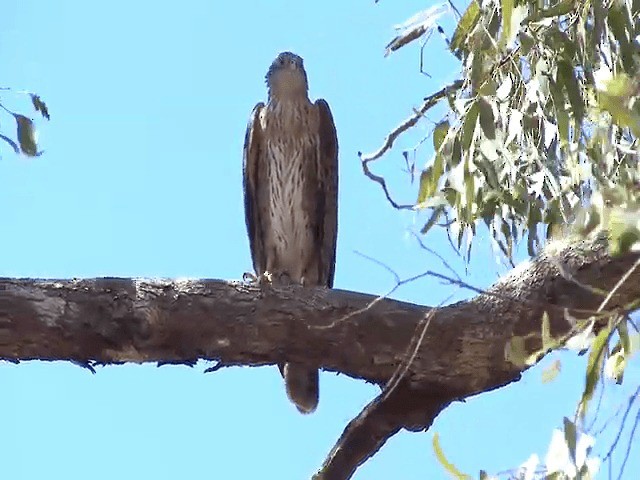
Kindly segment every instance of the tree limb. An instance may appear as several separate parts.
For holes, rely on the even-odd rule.
[[[607,303],[608,310],[620,309],[640,296],[640,269],[631,270],[640,255],[631,253],[614,258],[607,253],[607,242],[603,236],[569,245],[551,247],[533,261],[520,266],[476,298],[437,309],[386,299],[372,303],[376,297],[358,293],[318,288],[256,286],[218,280],[152,280],[118,279],[64,280],[0,279],[0,358],[7,360],[69,360],[82,363],[158,362],[187,363],[200,359],[217,360],[225,366],[274,364],[291,361],[338,372],[384,387],[402,363],[418,325],[431,312],[430,324],[400,384],[382,400],[376,399],[348,425],[317,476],[323,480],[346,479],[399,429],[420,430],[428,428],[440,411],[453,401],[517,381],[524,367],[507,362],[505,352],[514,336],[525,337],[527,352],[540,348],[541,316],[547,311],[553,336],[560,336],[572,330],[571,317],[585,318],[585,312],[595,312],[607,292],[627,274]]]

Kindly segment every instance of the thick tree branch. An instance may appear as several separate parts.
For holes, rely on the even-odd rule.
[[[0,358],[13,361],[33,359],[109,362],[190,362],[201,358],[221,361],[225,365],[261,365],[292,361],[316,366],[385,386],[403,360],[418,325],[432,309],[387,299],[373,303],[373,296],[344,291],[294,287],[270,288],[216,280],[176,281],[117,279],[70,280],[65,281],[0,279]],[[635,253],[613,258],[608,255],[605,241],[602,237],[547,251],[536,260],[519,267],[487,291],[470,300],[434,310],[426,335],[399,386],[382,401],[376,400],[349,424],[318,476],[324,479],[348,479],[356,468],[382,446],[388,437],[402,428],[413,430],[428,428],[438,413],[452,401],[506,384],[519,378],[523,367],[505,360],[505,352],[513,336],[527,337],[528,352],[540,347],[541,316],[545,310],[549,315],[553,335],[565,334],[573,327],[565,311],[580,319],[598,308],[606,296],[597,291],[609,292],[640,257]],[[609,300],[607,310],[617,309],[640,297],[640,269],[635,269]]]

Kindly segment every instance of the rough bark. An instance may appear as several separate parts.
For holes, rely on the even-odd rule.
[[[513,336],[527,336],[527,350],[540,348],[541,316],[547,311],[554,336],[568,332],[572,326],[565,312],[584,319],[597,310],[605,297],[593,289],[609,292],[640,257],[632,253],[613,258],[607,252],[606,241],[601,237],[546,251],[540,257],[521,266],[474,299],[436,309],[344,291],[296,287],[272,288],[218,280],[175,281],[126,279],[57,280],[0,279],[0,358],[7,360],[71,360],[84,363],[157,362],[187,363],[200,359],[218,360],[222,366],[279,364],[287,360],[340,372],[384,387],[407,356],[407,349],[426,316],[432,314],[426,334],[400,383],[382,399],[376,399],[348,426],[315,478],[346,479],[399,429],[421,430],[429,427],[438,413],[452,401],[495,388],[519,379],[523,368],[505,360],[505,351]],[[640,296],[640,269],[632,272],[607,303],[606,310],[619,309]]]

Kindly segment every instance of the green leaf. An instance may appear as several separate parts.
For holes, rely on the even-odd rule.
[[[629,335],[627,323],[625,320],[621,320],[618,324],[616,328],[620,339],[621,346],[624,351],[625,355],[631,355],[631,341]]]
[[[576,0],[563,0],[551,7],[546,9],[540,10],[534,15],[529,19],[532,21],[536,21],[540,20],[544,18],[553,17],[564,15],[571,13],[574,9]]]
[[[418,205],[425,202],[432,197],[437,192],[440,179],[444,170],[443,163],[443,155],[435,155],[434,163],[423,170],[420,177],[420,183],[417,202]]]
[[[580,415],[583,419],[587,411],[589,401],[591,400],[597,384],[600,378],[600,374],[603,364],[605,355],[604,354],[612,327],[609,325],[601,330],[593,341],[587,364],[585,389],[584,389],[581,400]]]
[[[502,28],[502,33],[501,38],[499,44],[503,49],[507,44],[511,38],[512,34],[512,18],[514,7],[514,0],[501,0]]]
[[[640,334],[635,333],[637,334],[630,335],[629,340],[630,349],[628,355],[630,357],[640,351]]]
[[[634,81],[624,74],[618,74],[607,82],[604,90],[599,90],[597,99],[599,107],[608,112],[613,118],[614,122],[621,126],[629,127],[636,136],[640,136],[640,116],[637,111],[631,107],[630,99],[636,96],[633,91],[637,88]]]
[[[467,40],[480,17],[480,7],[477,0],[472,0],[460,20],[453,35],[450,46],[451,51],[460,59],[464,51],[465,55],[468,51],[468,47]]]
[[[617,348],[616,352],[608,358],[605,364],[605,370],[607,377],[614,380],[618,385],[622,384],[625,370],[626,366],[626,358],[624,350],[623,351],[619,343],[614,350]]]
[[[471,82],[471,91],[475,94],[481,93],[484,85],[490,77],[485,70],[486,62],[486,58],[483,52],[476,49],[471,55],[471,70],[470,74]]]
[[[35,129],[32,120],[25,116],[18,114],[14,114],[17,126],[17,136],[21,151],[28,156],[38,156],[39,154],[37,149],[37,145],[35,137]]]
[[[473,102],[466,115],[464,121],[462,129],[462,146],[463,151],[468,152],[474,137],[475,130],[478,119],[479,111],[478,102]]]
[[[531,204],[529,209],[527,221],[528,237],[527,242],[528,254],[532,257],[536,255],[536,250],[539,246],[539,242],[537,225],[542,221],[542,214],[540,209],[539,209],[534,202],[533,204]]]
[[[36,111],[41,113],[42,116],[48,120],[50,120],[50,116],[46,105],[37,94],[30,94],[31,99],[34,107]]]
[[[464,173],[465,195],[465,200],[466,216],[465,220],[469,219],[472,213],[472,207],[475,200],[475,180],[474,176],[470,171],[468,166],[470,162],[469,160],[465,165]]]
[[[445,120],[437,124],[434,130],[433,135],[433,142],[434,150],[437,154],[440,150],[442,144],[446,137],[450,127],[449,121]]]
[[[439,440],[439,436],[436,431],[433,438],[433,449],[437,459],[447,472],[451,476],[459,480],[471,480],[472,477],[459,471],[452,463],[447,460],[441,447]]]
[[[426,234],[436,223],[438,220],[440,216],[445,210],[443,207],[437,207],[433,210],[432,214],[428,220],[422,228],[421,231],[422,234]]]
[[[521,368],[529,365],[528,360],[529,356],[527,353],[525,343],[526,339],[522,336],[513,336],[505,346],[505,360],[516,366]]]
[[[549,78],[549,91],[552,97],[558,124],[558,129],[561,146],[567,145],[569,141],[569,115],[566,108],[564,96],[560,85]]]
[[[560,60],[558,63],[558,74],[563,83],[567,93],[567,96],[571,105],[576,123],[576,128],[578,132],[581,127],[585,109],[583,100],[581,94],[581,87],[575,75],[573,66],[566,60]]]
[[[625,215],[621,212],[615,210],[610,214],[608,226],[610,241],[610,245],[611,255],[616,256],[628,252],[640,239],[640,230],[632,223],[627,222]]]
[[[625,72],[631,75],[636,75],[636,70],[634,56],[636,49],[630,41],[630,36],[628,32],[633,32],[633,28],[628,17],[624,2],[613,1],[610,7],[607,18],[607,22],[613,35],[619,44],[620,53]]]
[[[451,162],[451,166],[457,166],[460,162],[462,159],[462,150],[460,141],[457,135],[454,139],[450,162]]]
[[[563,420],[564,424],[564,435],[572,462],[575,466],[576,462],[576,454],[577,434],[576,425],[570,420],[566,416]]]
[[[480,123],[482,130],[487,138],[491,140],[495,140],[496,136],[495,124],[495,119],[491,103],[484,97],[478,99],[478,104],[480,112]]]
[[[557,377],[561,370],[561,364],[560,360],[555,360],[552,364],[545,368],[542,373],[542,383],[549,383],[553,381]]]

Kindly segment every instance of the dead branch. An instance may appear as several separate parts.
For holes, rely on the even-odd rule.
[[[419,430],[428,428],[440,411],[453,401],[502,386],[519,378],[523,368],[504,359],[513,336],[524,336],[529,353],[540,348],[541,316],[546,310],[554,337],[565,334],[572,329],[571,318],[584,318],[584,312],[595,311],[603,302],[602,292],[616,285],[606,309],[618,311],[640,296],[640,269],[631,269],[640,256],[632,253],[611,258],[604,236],[547,250],[534,261],[521,265],[487,291],[470,300],[435,309],[387,299],[376,301],[372,296],[346,291],[296,287],[272,288],[218,280],[181,281],[120,279],[60,280],[0,279],[0,358],[13,362],[32,359],[73,361],[84,365],[129,362],[190,363],[199,359],[217,360],[222,365],[264,365],[291,361],[338,372],[385,387],[402,363],[418,325],[433,310],[429,325],[402,380],[391,393],[373,401],[346,429],[324,464],[318,478],[329,480],[349,478],[358,466],[377,451],[399,429]]]

